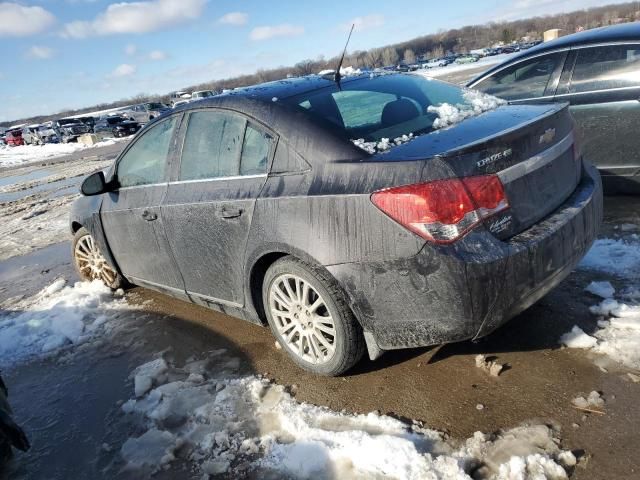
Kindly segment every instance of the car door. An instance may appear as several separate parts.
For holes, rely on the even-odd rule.
[[[553,98],[564,63],[567,55],[567,51],[556,51],[530,57],[509,65],[483,78],[471,85],[471,87],[514,103],[531,103],[552,102]]]
[[[114,174],[118,187],[104,196],[101,209],[101,217],[107,241],[115,259],[125,277],[138,284],[153,286],[162,286],[184,293],[184,286],[167,241],[160,210],[161,203],[166,193],[170,161],[174,154],[178,127],[182,116],[178,114],[165,119],[146,131],[132,143],[119,159],[116,165]]]
[[[640,141],[637,132],[640,121],[640,44],[628,44],[604,45],[579,48],[572,52],[572,61],[567,61],[568,67],[562,76],[563,80],[555,97],[557,101],[569,101],[571,112],[579,127],[583,155],[598,167],[604,176],[640,174]]]
[[[265,183],[268,165],[272,156],[273,136],[267,129],[238,114],[223,110],[204,109],[192,111],[185,119],[183,143],[180,158],[161,209],[169,242],[185,283],[185,288],[194,301],[214,302],[236,306],[244,304],[244,254],[256,199]]]

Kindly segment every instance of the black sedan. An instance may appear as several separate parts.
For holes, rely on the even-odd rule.
[[[139,123],[121,115],[111,115],[109,116],[101,117],[95,124],[93,128],[94,133],[99,140],[102,140],[106,138],[118,138],[132,135],[139,131],[141,127]]]
[[[280,345],[301,367],[320,374],[337,375],[354,365],[366,349],[373,360],[385,350],[438,344],[485,336],[539,299],[569,274],[592,244],[602,219],[602,198],[599,174],[580,155],[569,110],[563,105],[509,106],[492,97],[414,74],[376,73],[341,79],[314,76],[263,84],[182,106],[146,126],[117,159],[110,170],[87,177],[72,212],[73,256],[78,273],[84,279],[100,279],[113,288],[126,281],[158,290],[260,324],[269,324]]]
[[[470,82],[468,86],[500,97],[515,103],[569,102],[571,112],[579,126],[580,138],[585,157],[597,167],[602,175],[605,193],[640,193],[640,137],[636,134],[640,123],[640,23],[636,22],[584,31],[535,46],[482,74]]]

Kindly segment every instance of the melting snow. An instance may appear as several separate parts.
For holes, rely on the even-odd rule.
[[[444,103],[437,106],[432,105],[427,108],[428,112],[436,113],[438,117],[433,121],[433,129],[443,128],[458,123],[467,118],[478,115],[484,112],[495,109],[502,105],[507,105],[506,101],[490,95],[474,90],[465,90],[463,97],[466,103],[453,105],[448,103]]]
[[[224,358],[225,351],[212,352],[210,359],[190,362],[178,369],[160,358],[139,367],[133,373],[137,395],[122,406],[123,411],[144,428],[145,433],[124,443],[120,453],[128,469],[143,469],[150,472],[166,467],[179,455],[192,463],[197,472],[211,475],[225,473],[233,477],[255,471],[266,477],[268,472],[279,478],[391,478],[414,479],[435,478],[470,479],[469,474],[481,465],[485,476],[500,479],[523,478],[568,478],[562,465],[567,465],[573,455],[560,450],[551,430],[543,425],[523,426],[495,435],[476,434],[461,444],[449,440],[439,432],[375,413],[352,415],[298,402],[282,387],[255,376],[240,377],[236,375],[237,360]],[[138,378],[142,375],[155,387],[141,397],[138,390]],[[215,361],[216,368],[206,368],[210,360]]]
[[[105,329],[107,322],[115,317],[119,311],[132,309],[119,294],[114,294],[99,281],[89,282],[79,282],[72,286],[65,286],[65,279],[58,279],[32,297],[12,303],[8,301],[1,305],[0,314],[0,366],[6,367],[35,356],[51,353],[65,346],[81,344]]]
[[[579,266],[584,269],[596,270],[628,278],[636,278],[640,277],[640,242],[632,242],[619,239],[598,239],[594,244],[582,261]]]
[[[640,369],[640,306],[637,302],[637,290],[633,289],[622,292],[621,296],[630,300],[624,303],[612,298],[606,298],[599,303],[590,307],[591,313],[600,317],[598,324],[599,329],[590,336],[577,326],[574,326],[570,332],[566,333],[561,337],[560,342],[571,348],[582,348],[606,355],[630,368]]]

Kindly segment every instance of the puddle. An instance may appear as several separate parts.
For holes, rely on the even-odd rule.
[[[59,180],[54,182],[38,184],[28,189],[4,193],[0,193],[0,203],[12,202],[36,193],[49,193],[48,197],[55,198],[68,194],[79,192],[79,185],[84,177],[80,176]]]
[[[25,255],[12,257],[0,262],[0,301],[19,295],[33,295],[58,277],[63,276],[72,282],[77,280],[71,262],[71,248],[69,240],[61,243],[54,244]]]
[[[37,169],[25,174],[8,176],[6,177],[0,177],[0,187],[8,186],[13,184],[26,182],[40,179],[44,178],[53,174],[54,173],[46,169]]]

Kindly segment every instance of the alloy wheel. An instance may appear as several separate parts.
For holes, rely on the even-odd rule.
[[[114,285],[117,275],[114,269],[110,267],[90,234],[86,234],[79,238],[74,249],[74,258],[79,271],[87,280],[101,280],[105,285],[110,286]]]
[[[297,275],[287,274],[281,274],[274,279],[269,290],[269,305],[272,317],[282,341],[291,352],[305,361],[316,365],[325,363],[331,360],[335,353],[336,347],[336,330],[333,318],[323,298],[311,284]]]

